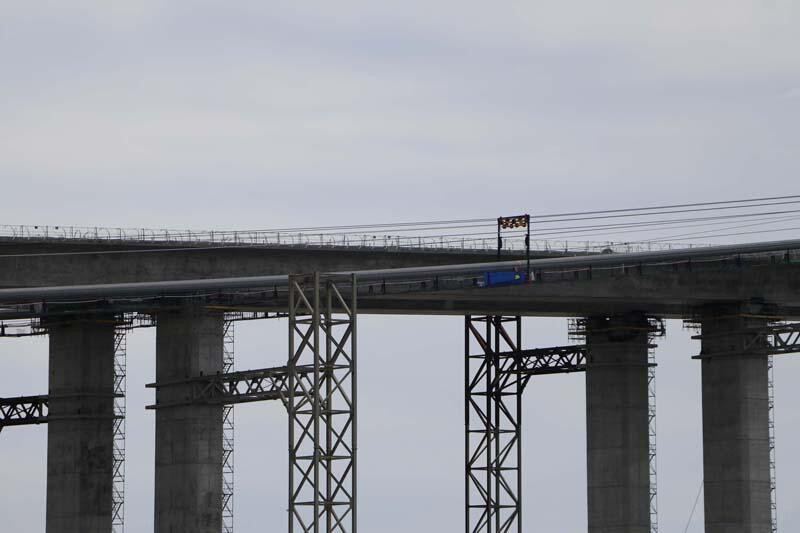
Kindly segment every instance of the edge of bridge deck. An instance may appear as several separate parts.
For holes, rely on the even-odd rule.
[[[262,287],[285,287],[287,283],[287,274],[276,275],[204,279],[194,279],[154,282],[78,285],[0,289],[0,303],[19,303],[23,301],[53,301],[86,298],[120,298],[134,296],[153,296],[186,293],[208,290],[243,289]],[[574,269],[615,265],[664,264],[694,260],[698,261],[765,253],[772,253],[800,249],[800,239],[645,252],[603,254],[530,260],[531,271],[550,268]],[[359,281],[366,282],[372,281],[414,279],[423,276],[457,276],[523,268],[527,263],[523,260],[508,261],[357,271],[325,273],[329,275],[357,274]]]

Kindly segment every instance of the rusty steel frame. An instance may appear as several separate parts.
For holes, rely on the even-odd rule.
[[[356,533],[357,522],[356,489],[356,351],[357,286],[355,276],[335,279],[323,278],[317,274],[289,277],[289,353],[288,370],[289,390],[294,392],[288,399],[289,423],[289,495],[288,524],[289,532],[327,532]],[[339,286],[350,288],[349,299],[339,290]]]

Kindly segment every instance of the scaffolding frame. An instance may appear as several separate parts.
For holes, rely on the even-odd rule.
[[[522,478],[521,467],[522,459],[521,436],[522,412],[521,394],[527,377],[522,375],[521,338],[521,317],[486,315],[476,316],[466,315],[465,320],[465,525],[467,533],[522,533]],[[512,332],[508,332],[506,325],[514,326]],[[478,350],[473,352],[471,348],[477,344]]]
[[[648,445],[649,499],[650,529],[651,533],[658,533],[658,519],[657,444],[656,403],[656,359],[655,346],[650,344],[648,350]]]
[[[775,421],[774,372],[774,356],[769,354],[768,359],[768,422],[770,485],[771,529],[772,533],[777,533],[778,529],[776,478],[776,452]]]
[[[222,533],[234,533],[234,450],[235,439],[234,416],[234,404],[224,404],[222,408],[222,489],[221,513],[222,517]],[[226,312],[223,328],[223,374],[228,374],[234,372],[235,362],[235,318]]]
[[[356,453],[357,445],[356,404],[356,346],[357,288],[355,276],[321,279],[318,272],[311,275],[289,276],[289,348],[288,375],[290,396],[287,403],[289,418],[289,495],[288,524],[289,532],[327,532],[356,533]],[[351,293],[346,299],[337,286],[349,286]]]
[[[114,399],[112,474],[112,533],[124,533],[125,504],[124,506],[125,487],[126,421],[127,330],[123,325],[115,327],[114,340],[114,373],[113,377]]]

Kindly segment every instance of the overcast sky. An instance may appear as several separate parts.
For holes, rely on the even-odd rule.
[[[55,224],[226,229],[423,220],[603,209],[796,193],[800,131],[800,3],[790,0],[735,1],[609,2],[296,2],[0,1],[0,224]],[[360,526],[367,532],[458,531],[462,530],[463,460],[463,322],[455,318],[363,317],[360,326]],[[585,429],[583,375],[542,377],[525,396],[525,530],[547,533],[585,531]],[[678,322],[671,322],[659,349],[659,475],[662,530],[684,530],[701,478],[699,365],[689,359],[698,349]],[[283,531],[286,505],[286,419],[279,405],[237,406],[237,532]],[[130,339],[129,404],[128,531],[152,529],[153,415],[143,409],[152,399],[154,332],[137,331]],[[0,512],[6,530],[24,533],[44,530],[46,427],[6,429],[0,436]],[[777,362],[778,491],[782,531],[800,530],[800,458],[800,415],[795,413],[800,362],[787,358]],[[45,339],[0,342],[0,396],[46,392],[47,355]],[[283,363],[286,322],[241,326],[237,345],[238,369]],[[526,347],[567,343],[565,319],[527,319]],[[797,232],[747,236],[751,240],[798,237]],[[702,500],[688,532],[702,532]]]

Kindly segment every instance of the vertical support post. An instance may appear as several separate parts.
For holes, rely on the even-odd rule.
[[[233,533],[234,529],[234,446],[235,442],[234,425],[234,405],[224,405],[222,409],[222,509],[222,533]],[[223,373],[229,373],[234,371],[235,363],[235,321],[228,316],[226,316],[223,328]]]
[[[522,481],[521,476],[521,394],[522,390],[521,361],[521,317],[467,316],[465,320],[465,527],[467,533],[509,533],[522,531],[521,498]],[[511,325],[516,329],[510,334],[507,325]]]
[[[220,533],[222,525],[221,509],[222,491],[222,405],[195,404],[156,408],[155,493],[155,533],[168,533],[188,531],[195,533]],[[223,368],[223,314],[187,306],[178,311],[160,311],[157,320],[156,353],[156,382],[170,384],[156,389],[156,404],[179,403],[192,396],[192,385],[174,382],[221,372]]]
[[[127,330],[123,324],[119,324],[115,330],[114,343],[114,394],[113,449],[112,511],[112,533],[124,533],[124,513],[126,434],[126,370],[127,348]]]
[[[108,533],[112,528],[112,503],[114,468],[114,335],[116,322],[113,316],[102,318],[73,319],[68,322],[49,322],[49,412],[48,419],[46,533],[76,532],[87,533]]]
[[[308,276],[289,276],[289,357],[288,368],[290,397],[288,401],[289,423],[289,531],[356,533],[356,309],[357,287],[355,276],[344,280],[327,279],[322,282],[319,273]],[[346,298],[339,288],[349,285],[351,293]]]
[[[705,533],[768,533],[772,531],[769,432],[768,347],[766,339],[757,333],[768,325],[766,319],[745,314],[735,309],[706,309],[701,318],[702,329],[701,344],[703,434],[705,525]]]
[[[648,352],[650,327],[644,316],[624,317],[595,317],[587,320],[586,336],[589,359],[586,374],[587,427],[588,529],[590,533],[624,532],[629,533],[651,533],[650,516],[651,491],[650,482],[649,406],[648,381],[649,356]]]

